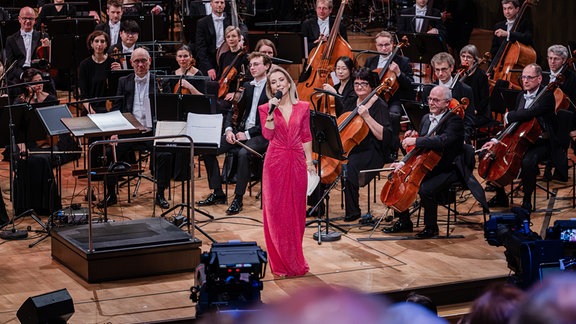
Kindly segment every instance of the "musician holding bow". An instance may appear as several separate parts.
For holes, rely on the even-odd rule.
[[[463,121],[459,116],[448,111],[449,104],[452,99],[452,94],[449,88],[440,85],[433,88],[427,98],[430,110],[422,119],[421,128],[418,134],[414,131],[407,131],[401,145],[405,148],[411,147],[435,151],[441,153],[441,158],[434,168],[428,172],[422,181],[418,191],[421,205],[424,209],[424,220],[425,228],[420,232],[416,234],[416,238],[422,239],[436,237],[439,233],[437,222],[437,211],[438,203],[436,199],[438,193],[446,191],[450,185],[458,180],[458,171],[454,162],[458,156],[462,154],[464,132]],[[413,225],[410,219],[410,212],[407,210],[395,213],[399,220],[391,227],[382,230],[386,233],[393,233],[412,232]],[[391,165],[398,172],[405,162],[399,162]]]
[[[531,198],[536,186],[536,180],[539,170],[538,163],[551,157],[560,175],[567,178],[567,157],[560,145],[555,131],[558,127],[558,121],[555,114],[555,103],[552,91],[547,91],[540,96],[540,93],[545,90],[542,84],[542,68],[533,62],[524,68],[521,76],[524,92],[518,95],[516,102],[516,109],[505,114],[503,119],[507,125],[515,122],[524,123],[536,118],[543,132],[536,142],[529,146],[522,159],[520,176],[524,195],[521,207],[529,214],[532,209]],[[489,207],[508,207],[508,200],[504,188],[497,188],[497,193],[489,202]],[[492,139],[483,146],[482,150],[489,150],[498,144],[498,140]]]

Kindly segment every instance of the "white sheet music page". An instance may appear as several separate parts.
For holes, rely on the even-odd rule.
[[[135,127],[124,117],[120,111],[117,110],[106,113],[94,114],[89,114],[87,115],[96,125],[102,132],[135,129]]]
[[[222,114],[202,114],[188,113],[187,120],[187,128],[188,126],[187,134],[192,137],[195,145],[202,144],[214,144],[220,147],[220,139],[222,135],[222,126],[223,118]]]
[[[160,136],[181,135],[186,134],[187,130],[187,122],[179,121],[158,121],[156,125],[156,131],[155,135]],[[155,140],[155,145],[157,142],[166,143],[189,143],[188,139],[184,137],[178,137],[174,138],[168,138],[159,140]]]

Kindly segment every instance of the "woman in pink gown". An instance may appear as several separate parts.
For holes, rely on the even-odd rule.
[[[306,212],[307,172],[316,172],[312,160],[312,139],[310,129],[310,118],[309,103],[297,100],[295,83],[283,68],[274,66],[268,74],[266,89],[270,102],[259,107],[260,120],[266,121],[262,131],[263,136],[270,141],[264,163],[262,179],[263,217],[265,238],[270,266],[273,273],[279,276],[297,276],[306,274],[309,268],[303,254],[302,241],[305,228]],[[269,115],[269,108],[272,105],[276,107]]]

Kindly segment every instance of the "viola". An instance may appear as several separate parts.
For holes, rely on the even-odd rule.
[[[493,145],[490,149],[485,151],[478,164],[478,172],[480,176],[496,186],[503,187],[511,183],[519,174],[523,157],[532,144],[534,144],[542,134],[543,130],[536,118],[523,122],[515,122],[507,126],[499,135],[497,144]],[[544,90],[539,93],[527,109],[531,108],[541,99],[543,95],[557,88],[559,83],[553,81]]]
[[[233,113],[232,118],[232,125],[235,129],[239,127],[238,121],[238,117],[242,115],[244,115],[244,111],[240,111],[239,101],[240,102],[241,101],[244,94],[245,88],[241,86],[245,76],[245,72],[246,71],[242,70],[239,75],[238,78],[238,86],[235,92],[231,102],[232,104]],[[243,65],[241,69],[244,69]]]
[[[457,81],[463,82],[468,76],[474,72],[477,67],[491,60],[491,55],[489,52],[485,52],[482,59],[476,62],[471,66],[470,67],[462,66],[458,69],[454,77],[453,76],[453,81],[451,85],[450,84],[450,89],[453,89]]]
[[[441,159],[441,153],[432,150],[426,149],[415,148],[406,155],[402,161],[405,164],[400,168],[389,174],[388,179],[382,189],[380,197],[381,201],[387,206],[399,212],[402,212],[408,209],[416,199],[421,183],[426,174],[434,168],[438,164]],[[455,107],[451,107],[448,113],[444,115],[437,125],[427,136],[431,136],[430,134],[434,134],[436,130],[444,124],[450,115],[455,114],[462,118],[469,103],[469,98],[462,98],[461,103],[458,103]]]
[[[385,93],[385,100],[389,101],[391,97],[395,94],[399,87],[399,85],[397,81],[397,77],[395,73],[389,70],[389,68],[395,57],[400,49],[405,47],[410,46],[407,36],[403,36],[401,41],[394,49],[390,54],[386,63],[384,67],[375,69],[375,72],[378,73],[379,78],[380,82],[384,82],[388,85],[388,89]]]
[[[566,94],[558,87],[554,90],[555,104],[555,111],[557,112],[561,109],[568,109],[570,106],[570,100]],[[564,74],[566,70],[576,59],[576,58],[570,56],[562,66],[556,78],[556,82],[559,85],[563,84],[565,80]],[[573,52],[576,53],[576,50]]]
[[[174,94],[180,94],[184,95],[191,94],[190,90],[182,86],[182,81],[185,77],[192,66],[189,66],[184,72],[181,77],[178,81],[174,86],[173,91]]]
[[[320,42],[315,48],[301,76],[297,85],[297,92],[300,99],[306,101],[312,101],[311,97],[315,92],[314,88],[322,88],[322,85],[326,83],[332,84],[331,78],[329,78],[330,74],[333,70],[337,59],[342,56],[347,56],[354,60],[351,48],[347,41],[339,35],[339,28],[344,10],[348,0],[342,0],[332,28],[326,42]]]
[[[220,77],[219,83],[218,98],[223,98],[229,91],[230,83],[234,81],[238,73],[237,68],[236,70],[235,65],[239,58],[244,54],[244,50],[240,50],[234,58],[232,62],[228,65],[222,74],[221,79]]]

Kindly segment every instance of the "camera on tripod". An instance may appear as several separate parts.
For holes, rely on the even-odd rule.
[[[224,310],[244,310],[261,303],[261,296],[260,292],[263,288],[262,278],[264,278],[267,261],[267,253],[260,248],[255,242],[246,242],[233,241],[225,243],[214,243],[210,251],[201,254],[201,264],[196,268],[195,285],[191,287],[191,299],[196,303],[196,313],[197,317],[208,311]]]

